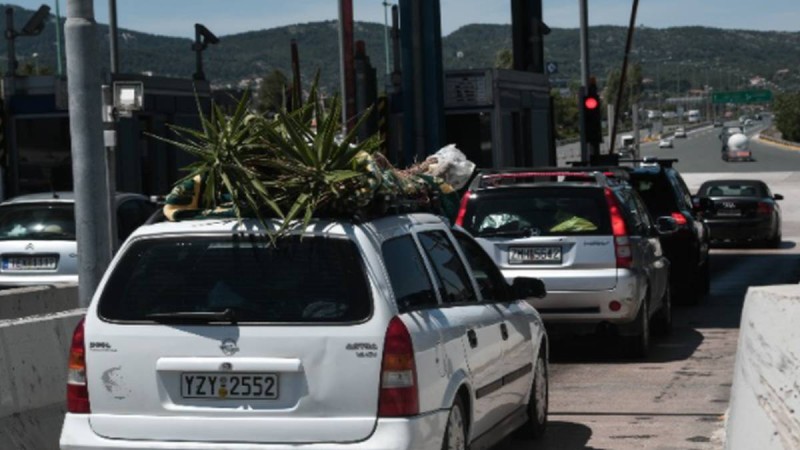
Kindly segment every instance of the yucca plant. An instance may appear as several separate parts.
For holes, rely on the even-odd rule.
[[[278,231],[270,235],[274,238],[284,235],[293,224],[307,225],[317,215],[339,216],[354,215],[368,206],[380,184],[380,171],[375,166],[371,154],[381,145],[378,134],[362,142],[356,142],[357,131],[372,111],[367,110],[348,134],[341,133],[341,100],[336,96],[326,112],[317,90],[318,78],[313,83],[307,103],[291,112],[285,109],[272,119],[248,111],[248,97],[242,97],[233,115],[227,115],[215,104],[207,117],[200,108],[202,127],[198,130],[171,125],[178,139],[158,138],[194,156],[198,160],[184,168],[189,174],[175,186],[181,186],[188,181],[200,179],[202,183],[200,208],[206,211],[230,210],[238,218],[254,216],[264,221],[266,217],[277,217],[282,221]]]

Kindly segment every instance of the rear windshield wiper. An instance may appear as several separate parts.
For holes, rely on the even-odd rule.
[[[220,322],[237,323],[237,318],[233,309],[228,308],[220,312],[205,311],[199,312],[182,312],[178,311],[174,312],[158,313],[146,314],[145,318],[156,322],[167,323],[205,323]]]
[[[506,230],[492,231],[480,233],[477,234],[477,237],[498,237],[502,236],[517,237],[529,237],[533,235],[531,228],[523,228],[525,229],[511,230]]]

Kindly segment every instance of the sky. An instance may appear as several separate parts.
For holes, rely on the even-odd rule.
[[[218,36],[313,21],[336,19],[338,2],[334,0],[117,0],[119,27],[139,31],[172,36],[193,37],[193,24],[197,22],[204,24]],[[800,31],[800,0],[640,0],[637,24],[655,28],[694,25],[755,30]],[[446,35],[464,25],[474,23],[510,24],[510,0],[440,0],[442,8],[442,31]],[[590,25],[627,25],[630,18],[631,0],[589,0]],[[578,28],[578,0],[544,0],[544,20],[551,27]],[[384,22],[384,0],[354,0],[356,21]],[[108,0],[94,0],[96,20],[103,23],[108,23]],[[13,0],[8,2],[32,9],[48,3],[55,12],[55,0]],[[60,0],[62,16],[66,14],[66,0]]]

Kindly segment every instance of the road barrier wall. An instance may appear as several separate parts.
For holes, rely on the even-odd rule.
[[[85,311],[78,309],[77,285],[60,285],[0,291],[0,448],[19,450],[42,450],[57,449],[65,408],[67,358],[73,330]]]
[[[797,322],[800,317],[800,286],[796,285],[751,288],[748,292],[742,316],[728,420],[726,426],[726,450],[741,450],[800,449],[800,387],[797,382],[800,371],[800,327]]]
[[[56,284],[58,285],[21,288],[0,291],[0,321],[32,316],[51,314],[78,308],[78,289],[76,284]]]
[[[766,134],[760,134],[758,139],[768,142],[781,145],[787,147],[797,150],[800,150],[800,143],[780,139],[770,136]]]

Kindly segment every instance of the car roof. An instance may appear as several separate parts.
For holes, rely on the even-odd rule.
[[[736,185],[752,185],[762,187],[766,187],[766,183],[760,180],[744,179],[721,179],[717,180],[712,180],[704,182],[701,186],[701,188],[708,186]]]
[[[414,226],[446,224],[445,219],[436,215],[425,213],[391,215],[368,221],[324,219],[314,219],[301,233],[308,234],[330,236],[345,236],[352,235],[353,230],[357,228],[372,236],[382,240],[387,236],[393,235],[398,229],[407,230]],[[245,218],[240,221],[234,218],[187,220],[175,222],[166,221],[140,227],[132,234],[131,238],[143,237],[152,238],[156,237],[179,236],[250,234],[264,234],[266,230],[264,223],[257,219]],[[267,219],[266,224],[272,232],[278,229],[281,222],[277,220]],[[296,229],[291,234],[300,234],[300,230]]]
[[[6,205],[28,203],[74,203],[75,199],[74,193],[70,191],[57,191],[55,192],[46,192],[21,195],[3,201],[0,205]],[[130,199],[137,199],[149,201],[147,197],[141,194],[118,192],[116,195],[116,201],[119,202]]]

